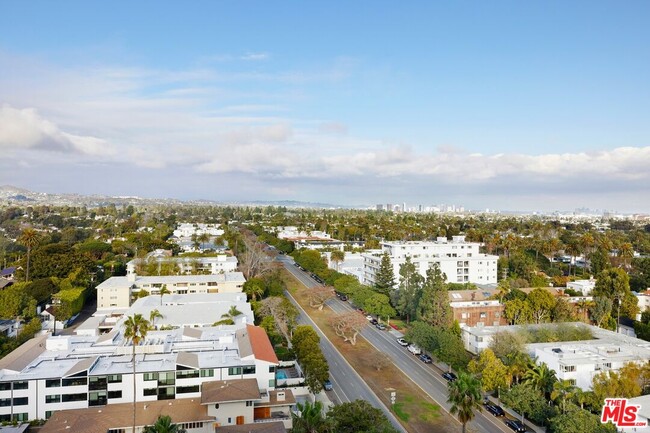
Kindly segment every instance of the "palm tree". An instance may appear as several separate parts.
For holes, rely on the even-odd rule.
[[[548,399],[553,388],[554,383],[557,382],[556,372],[548,367],[546,363],[542,363],[534,366],[525,373],[523,378],[525,383],[529,383],[530,384],[544,393],[547,399]]]
[[[151,323],[140,314],[135,314],[132,316],[128,316],[124,324],[124,336],[126,340],[132,344],[133,385],[133,432],[135,432],[136,422],[136,352],[135,348],[145,339],[148,332],[151,328]]]
[[[26,282],[29,281],[30,259],[31,257],[31,250],[40,243],[40,237],[39,233],[35,230],[31,228],[25,228],[22,232],[17,241],[27,248],[27,257],[25,279]]]
[[[197,239],[201,244],[201,249],[204,249],[205,242],[206,243],[210,241],[210,235],[207,233],[203,233],[197,237]]]
[[[160,305],[162,305],[162,299],[163,295],[167,294],[171,294],[171,291],[168,289],[166,285],[163,285],[161,288],[159,293],[160,297]]]
[[[303,404],[301,403],[297,403],[296,408],[299,415],[292,411],[293,424],[292,433],[320,433],[328,430],[328,422],[323,413],[323,404],[319,401],[315,401],[313,404],[307,401]]]
[[[234,305],[232,306],[231,306],[228,312],[221,315],[222,319],[214,323],[214,326],[223,325],[234,325],[235,323],[234,318],[244,313],[240,312]]]
[[[550,395],[551,399],[557,403],[558,398],[561,403],[562,407],[562,412],[566,413],[566,399],[572,399],[576,388],[569,380],[559,380],[553,384],[553,389]]]
[[[459,372],[457,380],[448,383],[448,403],[451,403],[450,414],[457,415],[458,419],[462,424],[462,432],[466,433],[466,424],[474,418],[474,409],[482,411],[481,401],[482,389],[480,380],[475,376],[463,372]]]
[[[155,327],[154,323],[157,318],[163,318],[162,312],[161,314],[158,309],[154,309],[150,311],[149,319],[150,325],[150,330],[154,330],[156,328]]]
[[[171,416],[166,415],[160,415],[154,424],[149,426],[145,426],[143,433],[186,433],[185,429],[180,428],[180,426],[176,424],[172,424]]]
[[[338,272],[339,268],[339,264],[345,260],[345,252],[340,250],[336,250],[331,252],[330,260],[336,263],[336,269]]]

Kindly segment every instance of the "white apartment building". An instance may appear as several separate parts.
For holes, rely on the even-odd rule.
[[[93,407],[132,402],[134,394],[137,402],[150,402],[179,399],[200,399],[202,386],[207,382],[251,379],[255,381],[260,394],[267,394],[275,389],[275,371],[279,363],[266,333],[262,328],[250,325],[240,328],[185,328],[168,331],[150,331],[143,342],[135,348],[136,356],[135,371],[136,389],[133,384],[132,346],[124,337],[123,328],[98,337],[82,336],[41,336],[31,340],[0,360],[0,421],[47,419],[56,411]]]
[[[591,292],[595,287],[596,280],[592,278],[587,280],[578,280],[567,283],[567,288],[581,292],[585,296],[589,296]]]
[[[245,294],[241,293],[198,293],[181,295],[174,294],[159,296],[149,296],[137,299],[128,309],[103,310],[102,312],[96,313],[75,329],[76,335],[87,335],[94,336],[108,332],[115,328],[119,329],[126,317],[136,314],[140,314],[145,318],[149,319],[152,311],[156,310],[163,317],[156,317],[152,325],[157,329],[213,326],[211,325],[222,320],[224,315],[228,315],[231,307],[235,307],[241,314],[233,318],[236,327],[244,327],[255,322],[253,312]]]
[[[149,263],[156,263],[161,265],[165,263],[174,263],[178,268],[178,275],[205,274],[215,275],[221,273],[235,272],[238,265],[238,261],[237,257],[220,254],[214,257],[152,257],[148,259],[133,259],[127,263],[127,275],[136,274],[138,265],[143,265]]]
[[[465,236],[453,236],[451,240],[439,236],[435,242],[383,242],[380,250],[376,250],[363,254],[364,260],[364,270],[361,282],[367,285],[374,285],[376,273],[379,269],[383,254],[387,252],[391,259],[396,283],[399,281],[399,268],[406,260],[409,256],[421,275],[425,276],[432,263],[437,263],[446,277],[447,282],[460,283],[471,283],[485,285],[497,283],[497,256],[483,254],[479,252],[480,243],[469,242],[465,241]]]
[[[344,274],[353,276],[360,280],[363,278],[364,260],[362,253],[355,253],[345,252],[344,261],[338,263],[331,260],[331,253],[324,253],[328,261],[328,267]]]
[[[588,327],[595,337],[591,340],[527,344],[526,349],[530,356],[537,360],[537,363],[546,363],[550,369],[555,370],[558,380],[566,380],[586,391],[591,388],[593,377],[601,371],[617,371],[629,362],[642,364],[650,361],[650,342],[603,329],[579,322],[571,325],[575,326]],[[462,336],[466,349],[472,353],[477,354],[489,346],[493,337],[497,332],[512,331],[522,328],[522,326],[500,326],[498,327],[484,327],[462,328]]]
[[[143,290],[147,291],[150,295],[158,295],[163,286],[173,294],[214,293],[240,293],[246,280],[241,272],[231,272],[223,274],[207,275],[157,276],[138,276],[133,273],[126,276],[109,278],[97,286],[97,310],[101,310],[121,308],[128,308],[131,304],[133,297]]]
[[[221,236],[225,233],[224,230],[219,228],[220,224],[191,223],[190,223],[179,223],[176,228],[173,232],[173,236],[179,238],[190,237],[193,235],[201,236],[199,235],[207,234],[210,236]]]

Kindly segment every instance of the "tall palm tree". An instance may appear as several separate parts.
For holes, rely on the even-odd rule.
[[[331,252],[330,260],[336,263],[336,269],[338,272],[339,268],[339,264],[345,260],[345,252],[340,250],[336,250]]]
[[[561,403],[563,413],[566,413],[566,401],[573,398],[574,392],[576,388],[570,381],[566,380],[559,380],[553,384],[553,389],[550,395],[551,399],[552,400],[557,402],[559,400]]]
[[[457,416],[462,425],[462,432],[466,433],[466,424],[474,418],[474,409],[482,411],[481,401],[482,389],[480,380],[477,377],[467,373],[459,372],[457,380],[448,383],[448,403],[451,403],[450,413]]]
[[[170,416],[166,415],[160,415],[154,424],[149,426],[145,426],[143,433],[186,433],[186,430],[181,428],[178,424],[173,424]]]
[[[133,385],[133,428],[132,432],[135,432],[136,422],[136,352],[135,348],[145,339],[148,332],[151,328],[151,323],[140,314],[135,314],[132,316],[128,316],[124,324],[124,336],[126,340],[132,344]]]
[[[160,313],[158,309],[154,309],[150,311],[149,319],[150,325],[150,330],[156,329],[154,324],[156,319],[159,318],[163,318],[164,316]]]
[[[18,239],[18,242],[27,248],[27,261],[26,266],[25,281],[29,281],[30,262],[31,254],[31,250],[40,243],[40,236],[38,232],[32,228],[25,228],[22,232]]]
[[[234,325],[235,323],[234,318],[243,313],[238,310],[235,306],[231,306],[228,312],[223,314],[222,313],[221,320],[220,320],[214,323],[215,326],[220,325]]]
[[[163,285],[161,288],[159,293],[160,297],[160,305],[162,305],[162,301],[163,295],[170,294],[171,294],[171,292],[167,287],[166,285]]]

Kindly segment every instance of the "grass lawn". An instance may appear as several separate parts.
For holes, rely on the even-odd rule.
[[[391,407],[393,411],[408,431],[414,433],[426,433],[433,432],[450,433],[459,431],[459,423],[441,408],[408,377],[400,370],[391,363],[378,371],[374,362],[384,356],[363,338],[358,338],[356,346],[344,342],[342,338],[337,336],[328,324],[328,319],[335,314],[330,308],[319,310],[309,307],[307,297],[308,289],[285,270],[283,276],[289,291],[334,345],[377,395],[387,407]],[[391,406],[390,395],[392,391],[396,392],[396,404]]]

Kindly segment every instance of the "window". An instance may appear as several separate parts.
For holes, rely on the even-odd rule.
[[[574,379],[568,379],[568,382],[573,386],[577,385],[576,384],[576,380]]]
[[[87,400],[87,394],[85,393],[77,393],[75,394],[63,394],[62,397],[62,402],[85,401]]]
[[[93,391],[94,390],[105,390],[107,387],[107,378],[105,377],[89,377],[89,390]]]
[[[126,433],[126,429],[122,428],[115,428],[113,429],[109,429],[108,428],[107,433]]]
[[[183,371],[177,371],[176,374],[176,378],[180,379],[189,378],[194,378],[199,377],[199,370],[185,370]]]
[[[28,421],[28,413],[19,413],[13,415],[13,420],[16,421],[21,422]]]
[[[106,405],[107,403],[107,395],[106,391],[100,391],[98,392],[93,392],[89,393],[89,406],[97,406]]]
[[[149,381],[158,380],[158,373],[144,373],[143,378],[144,381]]]
[[[272,380],[269,380],[269,388],[275,388],[276,384],[275,385],[276,381],[274,379],[270,379]]]
[[[61,386],[61,379],[47,379],[45,383],[46,388],[59,387]]]
[[[45,418],[46,420],[50,418],[55,411],[46,411],[45,414]]]
[[[167,387],[159,388],[158,391],[158,400],[162,400],[173,399],[175,398],[175,390],[173,386],[171,387]]]
[[[18,406],[27,405],[28,403],[28,398],[26,397],[22,397],[18,398],[14,398],[13,400],[13,404],[14,406]]]
[[[561,371],[566,372],[575,372],[576,370],[576,366],[574,365],[568,365],[564,366],[561,366]]]
[[[26,381],[16,381],[18,382],[14,382],[13,389],[16,390],[21,390],[28,389],[28,382]]]
[[[251,401],[246,401],[246,407],[250,407],[253,406],[253,402]]]
[[[271,365],[270,367],[269,365],[269,373],[274,373],[276,370],[276,366]]]
[[[158,373],[158,386],[173,385],[175,384],[175,372],[160,372],[162,373]]]
[[[143,395],[146,396],[153,396],[157,395],[157,388],[152,388],[148,389],[144,389],[143,391]]]
[[[2,398],[4,399],[0,399],[0,407],[6,407],[11,406],[11,398]]]
[[[108,397],[109,399],[116,398],[121,398],[122,396],[122,391],[120,390],[116,391],[108,391]]]
[[[87,385],[87,378],[83,377],[84,378],[66,378],[62,379],[62,386],[66,387],[69,386],[78,386]]]
[[[256,369],[255,368],[254,364],[253,366],[244,366],[243,369],[243,374],[255,374]]]
[[[108,376],[107,377],[107,382],[110,383],[121,383],[122,381],[122,375],[110,375]]]
[[[45,398],[46,403],[59,403],[61,400],[61,396],[59,395],[46,395],[46,400]]]
[[[180,424],[180,428],[185,430],[190,429],[196,429],[203,428],[203,422],[190,422],[188,423],[182,423]]]
[[[487,316],[486,312],[480,312],[480,318],[486,318]]]
[[[176,390],[177,393],[180,394],[187,393],[200,392],[200,388],[198,384],[193,386],[178,386]]]
[[[231,367],[228,369],[228,373],[230,376],[237,375],[241,375],[242,373],[242,368],[240,367]]]
[[[9,382],[4,382],[0,383],[0,391],[4,391],[12,389],[11,388],[11,383]]]
[[[610,368],[611,370],[611,362],[607,362],[609,363],[604,363],[604,365],[606,368]]]
[[[200,370],[200,376],[203,377],[213,377],[214,375],[214,370],[212,369],[204,369]]]
[[[466,313],[461,313],[461,317],[462,319],[466,319],[468,316],[468,314]]]

